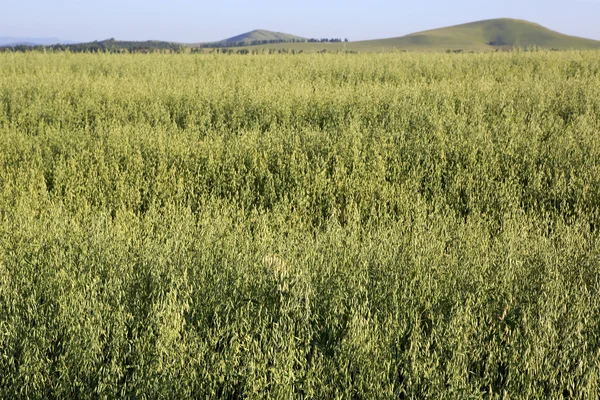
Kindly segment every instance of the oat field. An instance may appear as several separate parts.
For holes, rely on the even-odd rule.
[[[227,398],[231,399],[594,398],[600,394],[600,52],[540,52],[477,54],[354,54],[246,55],[190,54],[154,55],[5,53],[0,55],[0,398]]]

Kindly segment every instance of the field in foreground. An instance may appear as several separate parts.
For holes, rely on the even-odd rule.
[[[600,52],[546,52],[472,55],[418,54],[233,56],[205,55],[142,55],[4,54],[0,56],[0,397],[261,398],[596,397],[600,386]]]

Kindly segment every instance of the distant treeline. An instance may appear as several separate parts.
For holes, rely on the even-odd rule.
[[[34,50],[41,51],[53,51],[55,52],[68,51],[80,53],[121,52],[135,53],[160,51],[167,50],[175,52],[179,52],[184,50],[186,46],[177,43],[158,41],[117,41],[112,38],[107,40],[84,43],[72,44],[59,44],[47,46],[41,45],[36,46],[22,45],[0,47],[0,52],[14,51],[21,52],[26,52]]]

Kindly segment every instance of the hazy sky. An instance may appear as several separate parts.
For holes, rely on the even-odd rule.
[[[307,37],[337,37],[358,40],[399,36],[417,31],[489,18],[507,17],[525,19],[564,33],[600,40],[600,0],[511,0],[403,1],[381,0],[358,1],[354,0],[297,0],[291,1],[191,0],[0,0],[0,36],[31,37],[57,37],[64,40],[91,41],[113,37],[122,40],[141,40],[154,39],[185,42],[198,42],[219,40],[255,29],[264,29],[289,33]]]

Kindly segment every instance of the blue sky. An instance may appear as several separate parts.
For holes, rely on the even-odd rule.
[[[232,0],[195,1],[186,0],[0,0],[2,11],[0,15],[0,36],[31,37],[57,37],[64,40],[91,41],[113,37],[122,40],[138,40],[155,39],[185,42],[195,42],[219,40],[255,29],[265,29],[289,33],[307,37],[337,37],[358,40],[399,36],[417,31],[484,19],[506,17],[525,19],[564,33],[592,38],[600,40],[600,0],[506,0],[410,1],[372,0],[367,1],[341,0],[250,1]]]

